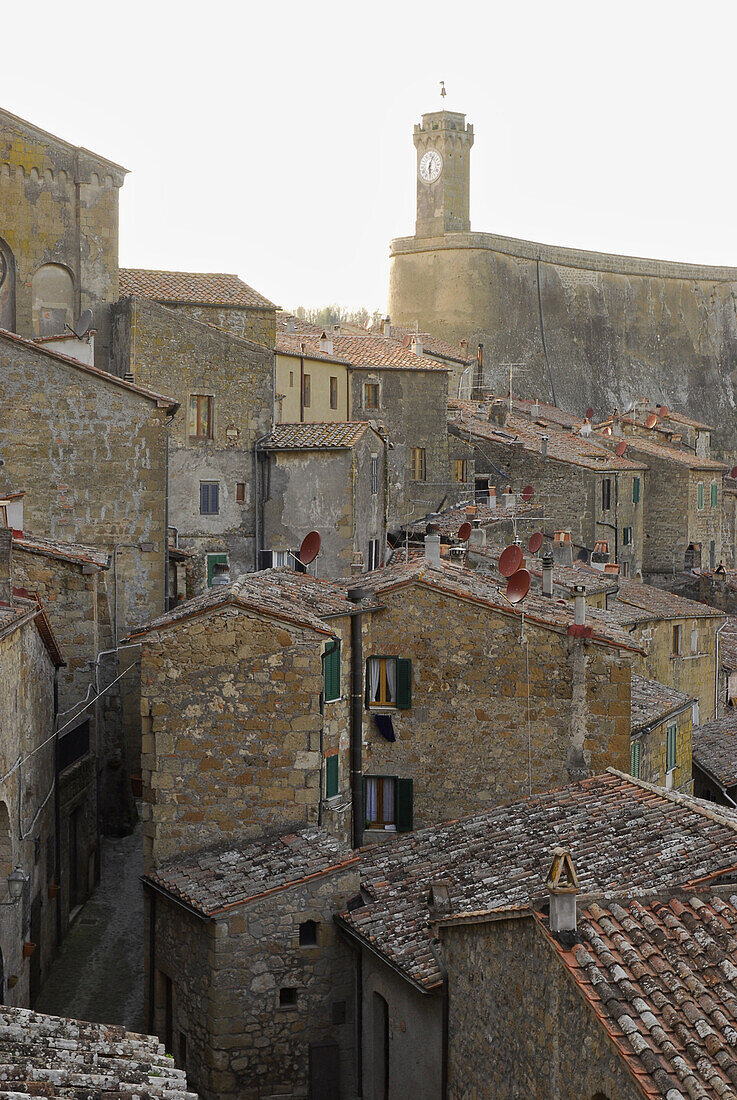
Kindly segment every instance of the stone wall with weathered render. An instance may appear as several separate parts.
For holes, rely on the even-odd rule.
[[[170,304],[169,308],[185,313],[195,319],[229,332],[237,336],[265,346],[272,350],[275,344],[276,312],[275,308],[239,308],[223,306],[214,306],[187,304]]]
[[[667,728],[672,725],[676,725],[676,765],[674,779],[674,787],[689,794],[693,791],[692,762],[692,710],[689,706],[687,710],[663,722],[638,736],[641,747],[640,769],[639,778],[664,788],[666,782],[667,766]]]
[[[580,251],[482,233],[452,233],[432,238],[400,238],[391,242],[389,313],[395,322],[429,331],[453,343],[463,338],[484,343],[485,379],[493,390],[507,392],[509,362],[519,363],[517,392],[549,401],[582,415],[590,404],[598,415],[625,408],[644,395],[719,427],[713,439],[718,451],[737,447],[736,389],[737,327],[734,300],[737,289],[737,269],[698,266]]]
[[[700,723],[713,718],[714,708],[716,656],[716,632],[722,620],[717,617],[685,617],[638,622],[635,626],[626,625],[634,642],[645,651],[645,656],[636,655],[632,672],[664,684],[695,698],[698,704]],[[673,646],[673,628],[678,625],[681,632],[681,652],[676,656]],[[695,647],[692,649],[692,633],[695,629]]]

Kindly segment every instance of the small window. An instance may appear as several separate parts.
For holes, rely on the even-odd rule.
[[[631,545],[633,538],[633,528],[630,526],[623,528],[623,546]]]
[[[375,495],[378,493],[378,456],[372,454],[371,459],[371,493]]]
[[[299,946],[304,947],[317,946],[318,942],[318,923],[313,920],[307,920],[299,924],[298,938]]]
[[[279,1004],[283,1007],[296,1007],[297,1003],[297,989],[294,987],[281,987],[279,991]]]
[[[228,555],[224,553],[218,554],[207,554],[206,558],[207,576],[207,583],[208,587],[212,586],[214,571],[214,567],[218,564],[228,565]]]
[[[200,482],[200,514],[205,515],[219,515],[219,482]]]
[[[209,439],[213,437],[213,396],[193,394],[189,399],[189,417],[188,430],[190,438]]]
[[[640,500],[641,485],[641,481],[640,477],[633,477],[633,493],[632,495],[633,503],[637,504]]]
[[[690,638],[690,646],[691,654],[696,654],[699,652],[698,645],[698,630],[695,626],[691,631]]]
[[[380,399],[378,383],[364,383],[364,408],[371,409],[378,409]]]
[[[304,374],[303,379],[303,405],[305,408],[309,408],[311,404],[311,375],[307,374]]]
[[[294,387],[294,371],[290,371],[289,374],[289,387],[292,388]]]
[[[331,798],[337,796],[339,789],[339,755],[336,753],[330,755],[325,758],[325,798]]]
[[[704,487],[702,482],[699,482],[697,486],[697,503],[698,509],[703,509],[704,503]]]
[[[716,482],[712,482],[711,487],[711,506],[716,508],[718,500],[718,487]]]
[[[630,772],[633,777],[640,778],[641,756],[641,745],[640,741],[631,741],[630,750]]]
[[[411,453],[412,459],[412,480],[417,481],[426,481],[426,453],[425,448],[413,448]]]
[[[621,563],[621,575],[625,578],[630,577],[630,563],[624,559]]]
[[[367,662],[366,702],[369,707],[395,707],[399,709],[408,709],[411,705],[411,660],[392,657],[370,657]]]
[[[673,655],[679,656],[681,653],[681,632],[682,630],[681,625],[674,625],[672,631],[672,649]]]
[[[236,501],[239,503],[244,503],[246,499],[246,484],[243,482],[238,482],[236,485]]]
[[[675,769],[677,761],[677,726],[674,724],[667,727],[667,756],[666,769],[669,772]]]
[[[413,827],[413,780],[391,776],[369,776],[364,778],[364,807],[365,821],[368,827],[380,829],[392,828],[399,832],[411,831]]]
[[[369,541],[368,554],[368,570],[371,571],[379,568],[380,563],[379,558],[379,539],[374,539]]]
[[[324,691],[324,698],[326,702],[338,700],[340,696],[340,639],[328,644],[323,657]]]
[[[453,480],[458,483],[466,482],[467,478],[467,461],[463,459],[456,459],[454,463]]]
[[[329,381],[330,401],[330,406],[331,410],[337,410],[338,406],[338,378],[331,376]]]
[[[608,511],[611,507],[611,478],[604,478],[602,481],[602,511]]]

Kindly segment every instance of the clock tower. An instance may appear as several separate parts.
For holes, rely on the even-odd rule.
[[[474,140],[473,126],[466,123],[464,115],[444,110],[423,115],[421,124],[414,126],[414,143],[417,150],[417,215],[415,237],[436,237],[449,233],[470,231],[470,150]]]

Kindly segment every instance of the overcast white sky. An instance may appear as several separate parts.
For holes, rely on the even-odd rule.
[[[471,191],[472,228],[556,244],[737,267],[737,224],[735,220],[735,53],[737,6],[733,3],[625,2],[413,0],[360,4],[322,0],[298,3],[126,1],[120,4],[35,0],[34,4],[3,3],[3,107],[72,142],[84,145],[131,169],[121,193],[121,265],[235,273],[283,306],[340,304],[384,309],[387,291],[389,240],[414,232],[415,158],[411,129],[423,112],[439,109],[439,80],[446,80],[448,109],[464,111],[475,128]]]

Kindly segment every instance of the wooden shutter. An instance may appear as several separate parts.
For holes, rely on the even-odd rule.
[[[640,477],[634,477],[633,482],[633,503],[639,503],[640,497]]]
[[[667,728],[667,759],[666,770],[670,771],[674,769],[676,765],[677,755],[677,725],[672,725]]]
[[[697,488],[698,509],[703,509],[703,483],[699,482]]]
[[[332,644],[332,648],[326,650],[323,661],[325,701],[333,701],[339,699],[340,695],[340,641],[337,640]]]
[[[413,829],[413,779],[396,778],[396,824],[397,832],[407,832]]]
[[[711,506],[715,507],[717,504],[718,491],[716,481],[711,486]]]
[[[412,704],[412,663],[410,659],[397,658],[396,663],[396,705],[397,709],[409,709]]]
[[[633,777],[639,778],[640,776],[641,745],[639,741],[633,741],[631,744],[631,749],[630,772]]]
[[[227,554],[207,554],[207,583],[210,588],[212,584],[214,564],[227,564],[228,558]]]
[[[331,755],[326,758],[326,798],[335,797],[338,793],[338,782],[339,778],[338,765],[339,758],[337,753]]]

